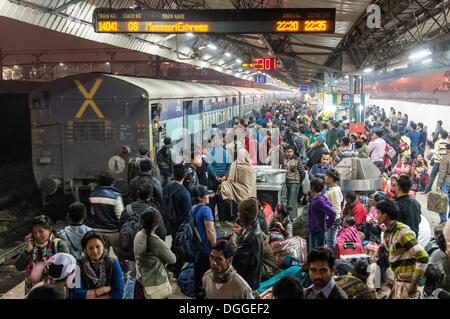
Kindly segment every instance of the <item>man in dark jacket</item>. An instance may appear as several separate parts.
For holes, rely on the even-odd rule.
[[[89,200],[91,207],[91,212],[94,216],[95,223],[94,224],[94,228],[100,232],[101,232],[107,242],[108,246],[112,246],[115,254],[119,257],[119,222],[120,216],[124,208],[120,191],[113,187],[114,183],[114,179],[110,173],[106,172],[102,172],[99,176],[98,181],[99,187],[89,195]]]
[[[176,164],[172,175],[174,180],[168,184],[164,189],[164,193],[170,195],[168,200],[171,200],[176,215],[175,220],[164,220],[171,227],[167,229],[169,234],[173,235],[179,228],[182,223],[189,220],[191,215],[192,205],[191,197],[189,192],[183,185],[184,178],[186,177],[186,167],[182,164]],[[177,260],[175,264],[169,265],[169,269],[173,272],[173,276],[177,278],[182,268],[184,261],[177,257]],[[176,253],[173,244],[172,246],[172,251]]]
[[[157,153],[156,157],[158,166],[163,180],[162,187],[163,187],[170,181],[170,177],[173,171],[174,161],[173,163],[171,149],[170,150],[171,143],[171,139],[170,137],[166,137],[165,139],[164,137],[164,144]]]
[[[240,221],[245,225],[241,235],[238,240],[236,248],[236,253],[233,260],[233,266],[236,270],[247,282],[253,290],[258,290],[261,278],[263,262],[263,236],[258,221],[256,220],[258,207],[256,199],[250,198],[239,203],[237,215]]]
[[[149,159],[145,159],[140,162],[140,168],[141,172],[135,177],[131,180],[130,185],[129,198],[133,202],[137,200],[138,196],[137,192],[140,185],[146,182],[152,185],[153,187],[152,201],[157,209],[160,209],[163,198],[162,188],[161,184],[159,180],[152,176],[152,163]]]
[[[315,141],[315,145],[307,152],[308,162],[307,160],[307,165],[310,169],[314,164],[320,163],[322,156],[323,153],[328,152],[328,151],[325,145],[324,146],[325,139],[323,136],[319,135],[316,139]]]
[[[200,185],[199,180],[198,174],[197,170],[202,166],[202,158],[200,153],[198,152],[191,152],[191,158],[190,163],[186,163],[186,177],[183,182],[183,186],[185,186],[192,195],[192,190],[196,187]],[[208,185],[203,185],[206,186]]]
[[[298,126],[291,126],[290,131],[290,137],[286,144],[288,144],[294,147],[294,152],[297,157],[302,157],[303,153],[304,155],[305,150],[303,146],[303,142],[301,138],[298,134],[299,130]]]
[[[336,122],[332,121],[329,122],[329,128],[326,137],[326,143],[330,149],[331,151],[335,145],[337,147],[338,130],[336,127]]]
[[[322,247],[318,247],[311,250],[308,255],[307,260],[307,264],[309,272],[309,276],[313,284],[305,289],[304,294],[304,299],[348,299],[347,295],[335,282],[333,277],[335,273],[335,255],[333,251]]]
[[[410,177],[405,175],[401,175],[398,179],[395,189],[397,196],[396,203],[398,207],[399,212],[397,220],[409,226],[412,229],[418,238],[419,226],[421,219],[421,207],[419,202],[408,194],[410,190],[412,185],[412,181]]]

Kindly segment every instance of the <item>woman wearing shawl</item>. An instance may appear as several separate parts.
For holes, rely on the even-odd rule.
[[[240,149],[238,152],[237,160],[231,165],[230,172],[228,176],[228,180],[222,183],[221,192],[221,196],[224,201],[232,201],[234,204],[229,206],[233,208],[232,217],[236,217],[237,206],[240,202],[249,198],[257,196],[256,189],[256,175],[249,159],[249,153],[244,149]]]
[[[82,247],[84,251],[79,262],[80,272],[77,273],[76,286],[73,292],[74,299],[122,299],[124,290],[124,284],[122,272],[120,265],[117,259],[109,257],[105,249],[105,240],[102,234],[97,231],[89,231],[82,237]]]
[[[25,294],[29,293],[34,285],[43,280],[46,284],[48,281],[48,276],[45,265],[50,258],[57,253],[69,253],[69,250],[61,239],[56,237],[50,225],[50,220],[46,215],[41,215],[34,218],[32,222],[31,232],[26,237],[27,242],[24,250],[18,257],[15,262],[16,270],[21,271],[26,270],[25,287]]]

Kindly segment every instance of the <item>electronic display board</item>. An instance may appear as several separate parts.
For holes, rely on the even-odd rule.
[[[161,10],[145,9],[141,10],[123,9],[95,8],[93,15],[93,24],[95,32],[104,33],[185,33],[189,32],[196,33],[314,33],[334,33],[336,8],[293,8],[226,10],[214,10],[210,9],[198,10]]]

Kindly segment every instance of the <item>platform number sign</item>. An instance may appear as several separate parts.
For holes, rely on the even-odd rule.
[[[300,85],[299,87],[299,91],[302,92],[308,92],[309,90],[309,85]]]
[[[254,75],[254,83],[266,83],[266,76],[264,75]]]

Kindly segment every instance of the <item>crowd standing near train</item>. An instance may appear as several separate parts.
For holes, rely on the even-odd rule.
[[[122,193],[114,187],[115,180],[109,172],[100,173],[97,189],[90,194],[88,211],[94,216],[93,230],[85,226],[86,208],[83,203],[73,203],[67,211],[72,224],[57,235],[53,233],[47,216],[38,216],[33,222],[25,250],[16,261],[17,270],[26,270],[26,293],[29,299],[44,293],[60,298],[103,299],[157,299],[171,297],[173,283],[177,282],[185,295],[196,299],[254,298],[301,299],[446,299],[450,298],[450,227],[447,214],[447,207],[440,207],[440,222],[433,234],[416,198],[417,191],[433,197],[440,206],[450,195],[450,142],[447,123],[438,120],[435,128],[424,129],[423,123],[415,123],[392,107],[388,110],[372,105],[366,107],[364,133],[351,131],[349,114],[341,118],[297,100],[276,102],[233,119],[233,127],[222,133],[216,126],[203,145],[193,143],[183,148],[182,163],[173,151],[174,140],[166,136],[159,146],[161,128],[158,115],[153,113],[151,124],[155,157],[142,145],[139,155],[128,162],[129,193]],[[384,179],[382,190],[374,193],[342,191],[339,185],[341,178],[337,169],[341,161],[354,157],[371,160]],[[258,198],[254,165],[286,170],[286,200],[274,210]],[[62,287],[71,293],[58,294],[51,286]],[[120,153],[129,154],[131,149],[124,145]],[[63,258],[70,253],[74,258]],[[232,232],[224,233],[227,226]],[[111,247],[115,257],[109,255]]]

